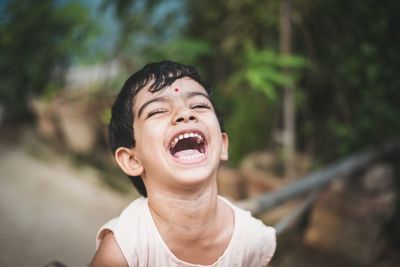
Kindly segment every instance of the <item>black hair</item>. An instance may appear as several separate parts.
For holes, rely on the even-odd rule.
[[[110,124],[108,133],[110,146],[113,154],[120,147],[130,148],[135,147],[133,121],[134,117],[133,112],[133,106],[136,94],[143,88],[149,85],[149,92],[157,92],[172,84],[176,80],[185,77],[190,78],[197,82],[206,90],[207,94],[211,97],[212,91],[211,85],[202,78],[193,66],[181,64],[170,61],[160,61],[162,62],[151,63],[147,64],[141,69],[129,77],[123,86],[112,107]],[[147,198],[147,192],[141,176],[128,176],[139,193]],[[222,132],[224,132],[223,121],[217,110],[216,115]]]

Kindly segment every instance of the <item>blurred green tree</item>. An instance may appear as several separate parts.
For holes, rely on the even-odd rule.
[[[221,113],[225,114],[227,129],[231,137],[231,162],[236,163],[248,152],[274,145],[272,135],[282,124],[282,94],[280,89],[284,86],[293,86],[300,76],[300,70],[306,66],[305,58],[298,56],[280,56],[278,52],[279,48],[280,0],[265,1],[253,0],[244,1],[232,0],[220,2],[206,0],[204,1],[188,1],[189,24],[185,32],[190,36],[197,37],[208,41],[210,48],[210,52],[199,59],[199,64],[206,66],[207,74],[219,88],[219,103],[224,107]],[[292,68],[292,72],[284,72],[288,68]],[[256,89],[259,93],[247,92]]]
[[[266,96],[265,103],[269,102],[275,105],[275,110],[270,110],[277,114],[281,114],[284,118],[285,109],[281,106],[277,109],[279,101],[283,107],[284,103],[284,93],[281,92],[283,87],[289,88],[286,90],[293,90],[293,95],[297,94],[294,89],[302,71],[308,65],[307,61],[304,57],[296,55],[288,55],[280,54],[268,48],[261,49],[257,49],[250,44],[245,46],[241,56],[242,67],[232,74],[231,79],[232,87],[239,88],[249,88],[260,91]],[[285,163],[285,175],[292,178],[295,174],[294,165],[294,158],[295,148],[293,143],[291,148],[293,153],[292,158],[283,156],[282,159]],[[276,138],[283,146],[283,148],[287,147],[284,133],[286,129],[274,129]],[[243,111],[243,116],[249,115],[249,109],[255,107],[250,105],[251,100]],[[295,117],[296,107],[293,99],[293,105],[291,108],[293,119],[293,125],[295,122]],[[276,127],[270,124],[269,131]],[[292,131],[293,139],[296,135],[296,131]],[[286,165],[291,165],[290,170]],[[262,113],[255,116],[262,116]],[[234,118],[235,122],[238,119]],[[267,114],[270,116],[274,114]]]
[[[318,155],[320,160],[333,160],[351,152],[377,143],[384,142],[386,138],[400,135],[400,81],[398,73],[400,66],[400,37],[397,28],[400,23],[400,2],[393,0],[383,2],[375,0],[356,1],[334,0],[314,0],[312,1],[300,1],[298,7],[300,15],[296,30],[298,49],[308,56],[315,66],[307,72],[303,79],[304,94],[304,103],[300,113],[302,130],[300,135],[303,145],[308,146]]]
[[[389,135],[398,135],[400,130],[398,89],[400,85],[398,77],[400,39],[394,26],[400,24],[397,14],[400,10],[399,1],[389,0],[384,4],[376,0],[357,2],[341,0],[305,0],[293,1],[292,21],[292,53],[301,56],[283,57],[278,55],[279,48],[280,0],[262,1],[258,0],[196,1],[155,0],[151,1],[139,0],[104,0],[104,5],[113,7],[121,23],[121,38],[116,50],[117,55],[124,54],[130,61],[130,71],[148,61],[168,58],[200,66],[201,71],[217,88],[214,96],[223,116],[231,138],[231,162],[237,163],[246,153],[269,146],[275,146],[272,136],[273,130],[282,127],[282,93],[279,87],[300,82],[295,95],[297,105],[295,110],[298,120],[295,127],[297,148],[317,154],[320,160],[335,159],[352,151],[379,141]],[[289,66],[296,71],[289,74],[279,71]],[[305,65],[311,66],[304,70]]]
[[[195,63],[198,57],[208,53],[209,47],[207,40],[196,38],[190,38],[183,33],[187,18],[184,7],[181,1],[173,0],[152,0],[148,1],[144,0],[102,0],[101,10],[105,11],[110,8],[119,23],[119,36],[114,48],[113,57],[120,60],[129,72],[150,61],[157,61],[168,58],[188,64]]]
[[[289,68],[293,70],[293,71],[302,69],[303,67],[307,66],[307,62],[304,57],[293,55],[289,56],[285,55],[280,55],[272,50],[268,49],[259,50],[250,44],[246,45],[242,55],[242,67],[232,74],[232,83],[236,85],[245,85],[255,90],[259,90],[265,94],[268,99],[275,100],[279,97],[279,87],[284,86],[294,86],[299,77],[299,73],[295,72],[291,73],[284,72],[281,70]]]
[[[60,88],[64,79],[64,73],[71,60],[71,56],[83,52],[85,42],[90,35],[93,25],[87,9],[82,4],[75,2],[62,3],[58,1],[48,0],[39,1],[29,0],[20,0],[16,1],[7,1],[0,13],[0,66],[0,104],[5,110],[6,119],[17,119],[29,114],[27,104],[29,97],[37,95],[47,94]]]
[[[399,19],[400,3],[392,0],[382,3],[376,0],[369,0],[355,3],[343,0],[294,1],[292,18],[293,28],[292,49],[294,53],[309,58],[310,66],[300,77],[300,88],[296,93],[298,121],[296,127],[297,131],[298,148],[317,154],[320,160],[332,160],[356,150],[381,141],[389,136],[398,136],[400,131],[400,101],[398,72],[400,40],[395,28],[400,23]],[[223,110],[227,119],[227,127],[231,135],[233,157],[236,162],[243,154],[269,144],[264,140],[271,140],[271,128],[279,124],[279,97],[273,98],[276,93],[280,94],[276,86],[270,88],[265,78],[277,64],[270,64],[265,68],[250,62],[263,61],[263,51],[278,51],[279,1],[256,1],[258,0],[217,2],[205,1],[189,1],[189,26],[186,34],[209,41],[210,53],[199,60],[216,85],[221,89],[223,102],[227,102]],[[258,97],[251,99],[244,97],[245,91],[257,84],[268,94],[268,98]],[[227,83],[235,73],[247,78],[247,83]],[[260,106],[266,106],[267,113],[252,113]],[[254,54],[245,47],[252,42]],[[267,127],[260,127],[259,120],[266,122]],[[275,79],[281,79],[281,75],[274,75]],[[256,60],[248,61],[251,57]],[[237,104],[241,101],[248,102]]]

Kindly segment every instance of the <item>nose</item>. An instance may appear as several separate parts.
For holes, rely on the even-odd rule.
[[[173,124],[187,123],[191,121],[197,121],[197,118],[193,112],[189,107],[178,107],[176,111],[173,118]]]

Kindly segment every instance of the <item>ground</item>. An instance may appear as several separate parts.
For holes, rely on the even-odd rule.
[[[55,259],[69,266],[87,266],[95,252],[95,237],[98,230],[106,221],[119,214],[122,209],[134,198],[119,194],[102,185],[95,170],[87,168],[75,169],[68,160],[62,157],[38,157],[22,143],[9,142],[0,140],[0,252],[0,266],[6,267],[43,266]]]

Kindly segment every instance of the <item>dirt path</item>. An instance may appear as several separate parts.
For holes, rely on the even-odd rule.
[[[53,260],[58,260],[71,267],[87,266],[95,251],[95,235],[100,226],[109,219],[117,215],[132,200],[115,193],[96,182],[96,171],[87,169],[78,171],[73,168],[64,160],[60,159],[44,161],[34,157],[20,146],[12,146],[0,142],[0,267],[43,266]]]

